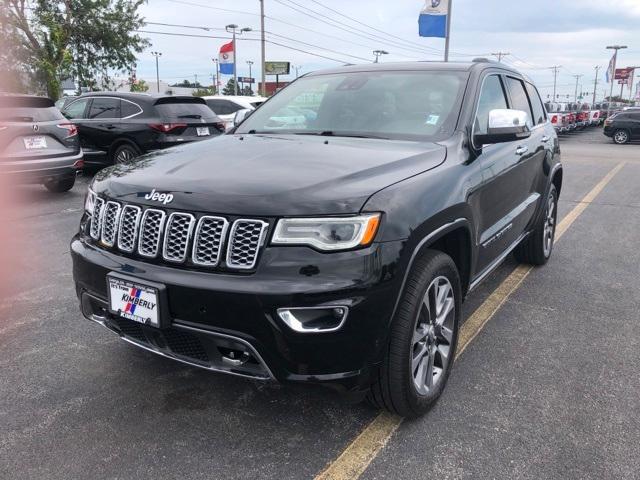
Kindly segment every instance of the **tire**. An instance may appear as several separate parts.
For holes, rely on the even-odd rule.
[[[129,143],[122,143],[116,147],[111,156],[112,163],[115,164],[127,163],[133,160],[141,154],[141,153],[137,147]]]
[[[546,200],[544,213],[539,220],[535,230],[522,242],[516,248],[514,252],[516,259],[520,262],[535,265],[542,265],[546,264],[550,257],[553,249],[557,219],[557,206],[558,196],[556,187],[552,184]]]
[[[66,178],[49,181],[44,183],[45,188],[51,192],[56,193],[61,193],[66,192],[72,189],[75,183],[76,176],[71,176]]]
[[[388,343],[384,358],[368,394],[369,401],[378,407],[404,417],[416,417],[424,414],[433,406],[443,391],[452,367],[456,349],[461,312],[461,290],[459,274],[455,264],[449,256],[439,251],[427,250],[415,263],[406,282],[396,314],[392,322]],[[433,297],[436,289],[444,295],[442,303]],[[431,386],[421,380],[431,378]],[[440,305],[440,314],[434,316],[429,313],[438,311]]]
[[[614,132],[612,137],[614,142],[617,144],[625,144],[629,142],[630,140],[630,136],[628,131],[623,129],[619,129]]]

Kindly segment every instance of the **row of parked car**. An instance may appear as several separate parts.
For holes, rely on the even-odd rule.
[[[94,92],[75,97],[65,97],[54,104],[49,98],[25,95],[0,95],[0,154],[2,158],[1,173],[19,177],[21,182],[40,183],[53,192],[69,191],[74,185],[76,175],[86,163],[107,165],[129,161],[146,152],[213,137],[221,134],[233,127],[234,115],[239,111],[251,111],[266,100],[260,97],[240,97],[218,96],[204,97],[157,95],[138,93]]]
[[[615,143],[623,144],[640,137],[640,107],[629,107],[614,102],[610,104],[606,102],[593,104],[585,103],[562,103],[547,102],[545,105],[550,121],[558,133],[565,133],[583,129],[587,127],[604,125],[604,134],[612,138]]]

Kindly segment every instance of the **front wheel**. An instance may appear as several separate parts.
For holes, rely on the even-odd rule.
[[[558,195],[556,187],[552,184],[546,199],[544,214],[540,219],[534,231],[515,249],[514,253],[517,260],[522,263],[526,263],[534,265],[542,265],[546,264],[551,255],[553,248],[557,218],[557,207]]]
[[[75,183],[75,176],[69,176],[71,177],[61,179],[51,180],[44,183],[45,188],[51,192],[56,193],[61,193],[66,192],[72,189]]]
[[[374,405],[404,417],[416,417],[427,412],[439,398],[445,386],[454,361],[461,313],[461,291],[459,275],[455,264],[449,256],[439,251],[429,250],[417,260],[408,278],[392,325],[385,357],[369,393],[369,399]]]
[[[625,130],[618,130],[614,132],[613,137],[613,141],[617,144],[625,144],[629,142],[630,138],[629,133]]]

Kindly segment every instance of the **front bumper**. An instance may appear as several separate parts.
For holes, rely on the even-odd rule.
[[[127,258],[99,248],[78,234],[71,243],[74,279],[85,316],[107,327],[132,343],[165,356],[208,369],[260,379],[273,379],[284,382],[309,382],[329,385],[347,391],[363,391],[369,386],[371,375],[381,360],[387,340],[388,326],[399,291],[401,278],[397,268],[403,245],[401,241],[374,244],[366,249],[326,254],[304,247],[268,247],[263,250],[257,270],[250,274],[235,274],[184,269]],[[107,312],[107,275],[112,271],[139,280],[165,285],[170,322],[169,329],[158,329],[118,318]],[[301,333],[293,331],[276,315],[279,308],[324,306],[340,304],[349,308],[348,318],[338,331],[318,333]],[[224,348],[248,352],[247,364],[237,365],[224,358]],[[171,345],[171,339],[177,335],[193,346],[185,350]],[[201,352],[194,356],[184,355],[184,351]]]

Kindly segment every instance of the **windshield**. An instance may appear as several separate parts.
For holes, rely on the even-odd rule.
[[[237,133],[276,133],[386,138],[430,141],[448,136],[454,131],[467,76],[466,72],[450,71],[382,71],[319,75],[301,78],[288,86],[258,109],[238,127]]]

